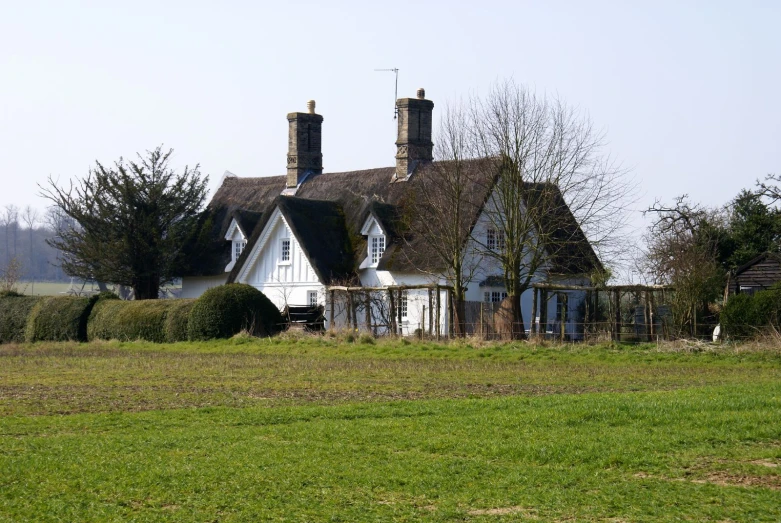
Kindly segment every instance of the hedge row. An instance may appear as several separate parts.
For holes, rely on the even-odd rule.
[[[209,289],[198,299],[191,312],[188,332],[190,340],[204,340],[230,337],[239,332],[246,331],[259,336],[271,335],[277,331],[283,320],[279,310],[263,293],[248,285],[230,284]]]
[[[91,298],[67,297],[30,297],[11,294],[0,296],[0,342],[18,342],[117,339],[122,341],[145,340],[155,342],[171,342],[229,337],[243,330],[259,335],[270,335],[278,331],[283,321],[280,312],[260,291],[248,285],[229,284],[211,289],[198,299],[122,301],[107,293]]]
[[[25,336],[27,321],[33,308],[41,299],[40,297],[24,296],[18,296],[10,294],[0,297],[0,343],[6,343],[15,342],[20,343],[25,341]]]
[[[740,339],[755,336],[760,328],[772,325],[778,327],[781,323],[781,289],[771,289],[764,291],[759,291],[752,295],[746,294],[738,294],[730,297],[721,313],[720,321],[726,335],[736,339]]]
[[[83,341],[87,339],[87,323],[91,312],[97,298],[62,296],[60,297],[45,297],[37,301],[28,316],[25,329],[25,341],[29,342],[42,341]]]

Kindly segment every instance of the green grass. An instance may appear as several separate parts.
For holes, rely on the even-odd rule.
[[[781,358],[777,352],[724,349],[697,353],[657,350],[652,347],[557,347],[503,346],[476,348],[461,344],[379,342],[371,345],[346,344],[326,339],[158,345],[138,343],[54,344],[0,346],[0,521],[779,521],[781,512]]]
[[[29,295],[39,295],[43,296],[52,295],[60,295],[68,290],[71,285],[67,282],[38,282],[22,281],[17,284],[17,288],[23,293]],[[85,289],[89,290],[91,286],[87,285]],[[82,287],[79,283],[77,288]]]

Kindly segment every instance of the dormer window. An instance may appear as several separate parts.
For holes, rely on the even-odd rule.
[[[385,238],[384,234],[379,236],[371,236],[370,239],[369,249],[370,249],[371,264],[376,267],[385,250]]]

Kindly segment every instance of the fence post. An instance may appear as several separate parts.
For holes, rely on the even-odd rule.
[[[396,336],[396,329],[395,306],[395,302],[393,289],[389,287],[388,289],[389,299],[389,329],[392,336]]]
[[[334,318],[335,318],[335,290],[330,290],[330,311],[329,326],[331,331],[335,330]]]
[[[598,325],[599,319],[599,291],[595,289],[593,295],[593,304],[592,323],[593,321],[592,327],[592,331],[596,333],[599,331]]]
[[[540,296],[540,332],[544,338],[547,331],[547,324],[548,302],[548,294],[547,289],[541,289]]]
[[[367,332],[372,333],[372,327],[371,322],[372,316],[370,295],[370,291],[365,291],[365,310],[366,308],[365,314],[366,326]]]
[[[613,297],[614,301],[614,310],[615,314],[614,323],[614,340],[620,342],[621,340],[621,323],[620,300],[620,291],[615,288]]]
[[[531,322],[530,331],[533,338],[537,331],[536,323],[537,315],[538,293],[538,289],[532,286],[533,294],[532,309],[531,318]]]
[[[433,335],[434,324],[433,319],[433,302],[432,289],[429,287],[427,291],[428,293],[428,298],[429,320],[429,336]]]
[[[397,309],[398,313],[398,324],[399,336],[403,336],[403,310],[402,306],[403,298],[403,291],[400,287],[398,290],[398,299],[397,301],[398,305]]]
[[[452,290],[448,289],[447,292],[448,323],[448,338],[453,338],[455,333],[455,327],[454,323],[455,317],[454,296]]]
[[[649,341],[653,341],[654,337],[656,333],[656,328],[654,325],[654,309],[656,308],[654,302],[654,291],[648,291],[648,315],[651,319],[651,322],[648,328],[649,337]]]
[[[440,288],[438,283],[435,288],[436,294],[435,301],[436,299],[436,340],[439,341],[441,333],[441,309]]]
[[[567,319],[568,297],[566,293],[562,292],[557,293],[557,300],[561,301],[559,302],[560,310],[560,341],[562,344],[565,342],[566,326]]]

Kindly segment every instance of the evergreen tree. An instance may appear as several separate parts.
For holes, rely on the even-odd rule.
[[[42,189],[42,195],[52,201],[75,225],[59,229],[48,243],[61,251],[63,271],[72,276],[128,286],[134,289],[136,299],[156,299],[161,285],[168,283],[180,275],[188,260],[188,248],[197,249],[196,241],[200,212],[206,197],[207,178],[202,178],[197,165],[178,174],[167,166],[173,150],[164,151],[158,147],[136,162],[126,162],[121,158],[110,169],[97,162],[86,178],[61,188],[50,178],[48,187]]]

